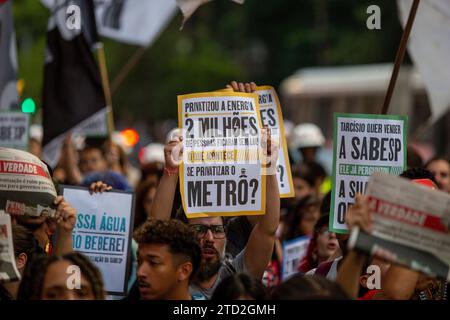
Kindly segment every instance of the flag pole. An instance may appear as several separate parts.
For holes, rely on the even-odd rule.
[[[84,2],[86,6],[87,10],[87,14],[88,20],[92,23],[93,27],[92,28],[93,32],[92,36],[93,38],[94,46],[93,46],[96,50],[99,67],[101,78],[102,86],[107,106],[107,116],[108,130],[109,138],[112,139],[112,135],[114,131],[113,107],[109,79],[106,62],[104,47],[103,42],[99,38],[97,30],[97,27],[95,11],[95,5],[93,0],[89,0]]]
[[[113,109],[111,92],[109,82],[109,78],[106,64],[106,60],[105,55],[104,46],[102,42],[98,42],[96,45],[96,49],[98,58],[100,72],[101,76],[102,86],[104,91],[105,99],[107,104],[108,130],[110,138],[112,138],[112,134],[114,131],[114,126]]]
[[[403,61],[406,52],[408,39],[413,25],[419,4],[421,0],[414,0],[408,18],[401,40],[396,56],[394,66],[387,92],[385,96],[384,103],[382,107],[381,114],[385,115],[388,111],[389,107],[395,87],[401,65]]]
[[[139,47],[128,61],[121,69],[117,75],[112,82],[111,89],[111,94],[114,95],[114,94],[121,85],[126,79],[132,70],[140,61],[144,55],[145,51],[146,51],[147,47]]]

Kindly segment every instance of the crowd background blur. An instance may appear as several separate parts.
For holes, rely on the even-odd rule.
[[[199,285],[198,291],[206,291],[205,298],[220,299],[321,299],[364,298],[369,291],[365,286],[362,268],[357,273],[358,294],[338,276],[341,266],[352,268],[361,261],[355,252],[347,252],[347,238],[328,230],[331,195],[333,112],[373,113],[381,107],[401,32],[395,1],[377,0],[383,12],[382,30],[374,31],[366,28],[367,8],[373,1],[286,0],[282,1],[248,0],[242,8],[228,1],[214,1],[200,9],[179,32],[180,14],[173,19],[152,46],[140,48],[104,39],[108,70],[111,77],[115,130],[109,139],[68,134],[64,140],[57,165],[51,169],[55,183],[94,188],[101,180],[100,188],[135,192],[136,204],[134,217],[133,266],[128,288],[129,298],[145,298],[144,292],[151,287],[143,266],[146,262],[142,252],[159,244],[170,245],[170,258],[176,260],[182,255],[182,270],[177,270],[169,281],[181,283],[175,292],[162,283],[164,293],[155,298],[196,297],[188,288],[195,278],[197,269],[210,275],[200,282],[213,279],[213,285],[205,289]],[[180,215],[180,196],[178,188],[169,189],[166,181],[178,173],[178,168],[168,168],[167,147],[173,142],[173,133],[177,126],[177,94],[223,89],[234,79],[275,86],[280,95],[295,194],[293,198],[282,199],[272,216],[267,213],[260,220],[245,216],[219,219],[222,225],[215,229],[196,228],[198,234],[211,236],[211,243],[222,240],[224,262],[230,260],[208,274],[198,256],[197,243],[192,244],[192,252],[184,255],[189,229],[174,222],[156,223],[153,218],[172,221]],[[48,243],[57,226],[49,222],[45,227],[14,228],[15,242],[23,245],[14,253],[23,279],[21,285],[0,287],[6,297],[21,299],[105,299],[100,272],[81,255],[66,251],[59,257],[40,256],[26,269],[26,261],[40,249],[49,254]],[[440,190],[450,193],[450,116],[448,112],[432,125],[424,126],[424,121],[431,113],[423,82],[407,56],[392,103],[391,113],[409,115],[408,154],[408,169],[422,167]],[[49,11],[37,0],[14,0],[14,12],[19,58],[19,79],[23,80],[19,93],[22,100],[29,97],[37,103],[32,113],[29,152],[42,159],[42,88],[45,34]],[[298,274],[282,283],[283,242],[305,236],[311,238],[306,255],[297,265]],[[447,284],[425,278],[423,287],[416,277],[413,287],[373,293],[385,298],[432,298],[447,290]],[[254,280],[259,273],[258,267],[247,269],[248,259],[254,264],[261,262],[248,258],[247,245],[256,243],[254,234],[263,230],[269,243],[268,263],[259,282]],[[71,263],[81,264],[84,287],[74,296],[56,283],[64,268]],[[124,66],[131,59],[135,62],[124,79],[120,79]],[[153,238],[144,233],[152,226],[162,231]],[[398,270],[388,265],[385,277],[394,278]],[[160,218],[159,206],[170,206],[167,217]],[[173,231],[177,240],[167,239],[164,229]],[[355,215],[368,214],[362,203]],[[279,217],[273,231],[270,218],[278,218]],[[424,292],[432,287],[437,289],[427,296]],[[370,261],[383,267],[384,261]],[[173,201],[164,203],[168,195]]]

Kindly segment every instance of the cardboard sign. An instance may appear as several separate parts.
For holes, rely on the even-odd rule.
[[[289,164],[288,150],[285,136],[283,122],[281,107],[277,94],[274,88],[270,86],[259,86],[256,92],[259,97],[259,107],[262,125],[264,127],[270,128],[272,141],[277,141],[281,149],[278,158],[276,167],[277,169],[277,174],[278,186],[281,198],[294,197],[294,191],[290,163]]]
[[[16,266],[14,252],[12,235],[11,224],[11,217],[3,211],[0,211],[0,283],[4,282],[17,281],[20,279],[20,274]]]
[[[15,149],[28,150],[29,132],[29,115],[25,113],[19,112],[0,112],[0,147],[12,148]]]
[[[331,205],[329,229],[337,233],[348,233],[345,221],[345,213],[354,202],[355,195],[359,193],[364,194],[369,177],[373,172],[384,172],[389,174],[398,175],[406,168],[406,152],[407,116],[356,114],[348,114],[334,113],[333,159],[333,169]]]
[[[0,209],[11,215],[19,215],[40,216],[44,214],[52,217],[55,213],[55,207],[53,202],[56,197],[56,191],[52,180],[46,165],[34,155],[24,151],[14,149],[0,148]]]
[[[134,194],[118,191],[113,191],[90,195],[88,189],[68,186],[62,186],[62,192],[65,200],[77,209],[77,221],[73,233],[73,245],[74,251],[84,254],[99,268],[103,276],[105,288],[109,294],[121,295],[126,293],[131,263],[131,245],[134,210]]]
[[[395,263],[401,264],[434,277],[450,280],[450,194],[436,190],[414,183],[409,180],[381,173],[374,173],[370,180],[367,188],[368,206],[374,217],[373,231],[370,235],[358,229],[353,230],[349,240],[349,248],[355,248]]]
[[[261,123],[258,102],[258,96],[254,94],[229,92],[212,92],[178,96],[179,127],[183,132],[183,160],[180,166],[180,189],[184,211],[188,217],[253,215],[264,214],[265,206],[266,178],[262,171],[260,156]]]
[[[284,281],[294,274],[298,273],[298,268],[300,263],[302,259],[306,256],[308,247],[310,242],[310,236],[303,236],[287,241],[283,242],[282,246],[283,250],[282,269],[281,277],[282,281]]]

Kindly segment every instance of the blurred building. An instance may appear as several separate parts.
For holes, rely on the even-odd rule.
[[[355,113],[380,113],[391,75],[393,64],[375,64],[370,65],[306,68],[300,70],[282,82],[280,88],[284,117],[296,123],[313,122],[320,126],[328,140],[332,138],[333,122],[332,114],[336,112]],[[424,129],[423,125],[430,114],[430,110],[427,95],[419,73],[412,66],[402,66],[388,113],[393,114],[405,114],[409,116],[409,140],[424,144],[431,144],[436,152],[450,155],[450,117],[449,113],[436,123]]]

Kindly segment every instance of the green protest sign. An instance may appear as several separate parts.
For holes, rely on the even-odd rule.
[[[345,213],[354,202],[355,194],[364,193],[370,176],[373,172],[382,172],[395,175],[399,175],[406,167],[406,138],[408,130],[408,121],[407,116],[363,114],[352,114],[334,113],[333,153],[333,183],[331,199],[330,220],[329,229],[337,233],[347,233],[347,227],[345,223]]]

